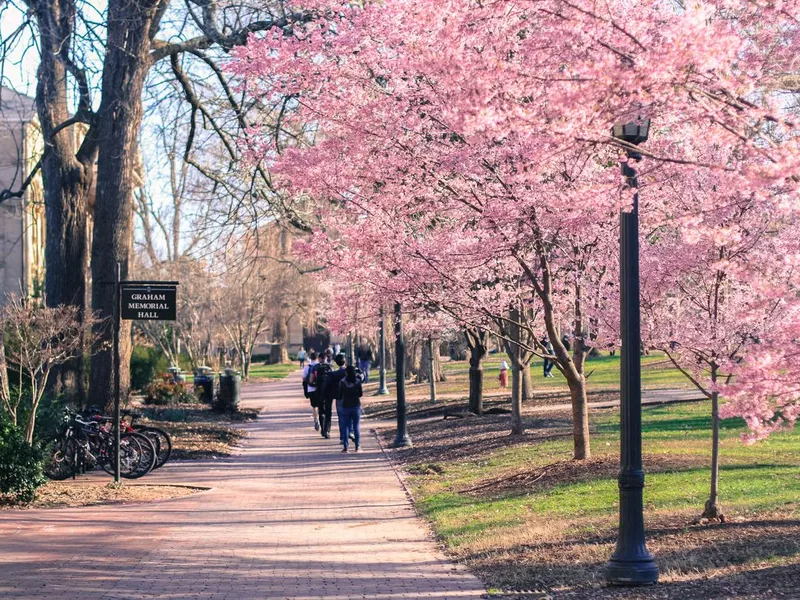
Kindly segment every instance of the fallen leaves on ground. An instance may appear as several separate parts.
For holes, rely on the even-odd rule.
[[[0,509],[41,508],[51,509],[56,508],[69,508],[105,504],[112,504],[134,502],[148,502],[190,495],[203,490],[204,488],[183,486],[163,485],[130,484],[124,483],[120,485],[87,483],[82,481],[76,482],[53,482],[45,483],[37,492],[35,501],[27,505],[0,504]]]

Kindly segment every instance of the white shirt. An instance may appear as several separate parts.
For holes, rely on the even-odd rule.
[[[508,364],[504,359],[502,362],[501,360],[500,369],[501,371],[510,369]]]
[[[311,361],[305,366],[303,370],[302,377],[304,380],[308,376],[310,369],[314,366],[318,364],[318,360],[314,359],[316,360]],[[311,392],[316,391],[316,386],[309,384],[307,387],[308,391]]]

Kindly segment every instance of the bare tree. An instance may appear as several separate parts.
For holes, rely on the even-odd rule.
[[[251,33],[291,27],[293,23],[314,17],[309,12],[293,12],[286,2],[275,0],[247,6],[243,3],[208,0],[186,0],[182,3],[165,0],[110,0],[102,13],[90,0],[9,0],[2,5],[3,18],[14,16],[20,21],[19,33],[0,43],[0,62],[6,64],[21,45],[39,53],[36,104],[46,146],[38,168],[42,171],[47,209],[46,290],[50,306],[68,304],[77,307],[79,315],[86,304],[89,216],[93,209],[94,222],[91,249],[91,305],[105,320],[114,313],[113,281],[117,264],[121,265],[122,277],[127,278],[131,256],[133,194],[142,185],[138,177],[137,161],[145,82],[154,66],[166,59],[191,108],[192,128],[196,130],[198,117],[212,123],[198,96],[192,94],[191,72],[182,66],[182,56],[196,57],[224,81],[216,60],[235,45],[244,43]],[[97,404],[111,396],[114,387],[109,328],[98,328],[91,368],[90,398]],[[224,94],[243,124],[243,107],[232,94]],[[0,199],[25,192],[24,187],[0,193]],[[123,329],[122,340],[131,339]]]
[[[32,444],[37,411],[53,369],[82,352],[82,329],[93,326],[93,318],[80,318],[78,308],[67,304],[56,307],[44,307],[32,299],[10,296],[3,311],[8,360],[19,368],[20,381],[13,394],[2,394],[3,407],[16,425],[19,415],[19,409],[25,398],[23,376],[30,386],[30,404],[24,429],[26,440]],[[7,380],[7,371],[1,374],[3,379]]]

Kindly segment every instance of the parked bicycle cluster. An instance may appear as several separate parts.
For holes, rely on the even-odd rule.
[[[110,474],[114,474],[116,456],[114,435],[113,418],[102,414],[99,410],[91,408],[82,414],[71,411],[67,413],[67,421],[53,444],[45,469],[47,476],[55,480],[63,480],[94,469],[98,466]],[[171,438],[167,432],[158,428],[134,423],[135,414],[127,413],[131,421],[121,420],[119,464],[121,477],[132,479],[141,477],[162,466],[169,460],[172,448]]]

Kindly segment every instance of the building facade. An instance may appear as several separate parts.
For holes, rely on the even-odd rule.
[[[8,294],[39,295],[43,290],[44,274],[45,213],[41,177],[37,173],[20,197],[11,197],[0,203],[0,304],[4,302]],[[0,87],[0,190],[19,191],[35,167],[43,150],[43,142],[36,114],[34,100],[5,87]]]

